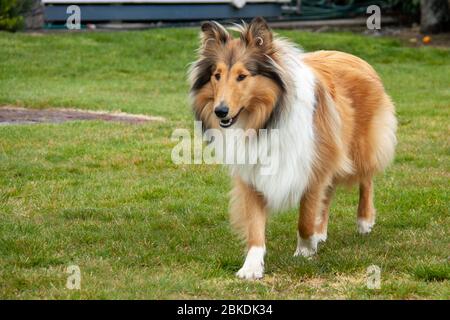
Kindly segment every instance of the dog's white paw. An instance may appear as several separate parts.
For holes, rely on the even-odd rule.
[[[297,248],[294,254],[294,257],[302,256],[303,257],[307,257],[307,258],[311,257],[317,253],[317,247],[319,242],[320,242],[326,241],[327,235],[325,234],[315,234],[308,239],[302,239],[298,233],[298,241]]]
[[[370,221],[372,222],[362,219],[358,219],[357,223],[358,231],[361,234],[367,234],[371,232],[373,227],[375,223],[374,221]]]
[[[297,246],[297,248],[294,254],[294,257],[301,257],[310,258],[314,255],[316,254],[316,250],[313,249],[305,246],[306,247],[303,247]]]
[[[257,266],[258,265],[250,266],[246,266],[244,265],[236,274],[238,278],[249,280],[254,280],[263,278],[264,274],[264,266],[261,265]]]
[[[236,276],[242,279],[252,280],[259,279],[263,278],[264,274],[264,263],[265,247],[251,247],[248,252],[244,264],[240,270],[236,274]]]

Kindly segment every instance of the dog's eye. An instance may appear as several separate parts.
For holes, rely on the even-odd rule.
[[[237,81],[243,81],[247,76],[243,74],[241,74],[237,77]]]
[[[216,80],[220,80],[221,75],[218,73],[217,73],[214,75]]]

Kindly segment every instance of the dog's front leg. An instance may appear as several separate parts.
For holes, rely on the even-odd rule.
[[[330,178],[326,179],[324,178],[323,180],[310,186],[301,199],[300,207],[300,211],[298,223],[298,243],[294,256],[300,256],[309,257],[315,254],[317,250],[318,243],[326,240],[327,235],[328,210],[330,205],[333,187],[330,187]]]
[[[243,266],[236,274],[239,278],[246,279],[259,279],[263,277],[264,273],[265,237],[265,227],[267,216],[267,212],[264,197],[250,186],[245,183],[240,179],[236,177],[231,202],[230,211],[232,225],[240,232],[245,239],[247,244],[247,255]]]

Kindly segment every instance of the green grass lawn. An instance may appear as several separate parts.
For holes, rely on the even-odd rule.
[[[253,282],[240,281],[233,276],[243,261],[243,246],[230,229],[227,215],[229,180],[225,168],[205,165],[177,166],[171,162],[171,133],[176,128],[194,128],[188,103],[187,66],[195,57],[197,29],[164,29],[137,32],[40,34],[0,33],[0,104],[33,107],[72,107],[97,110],[120,110],[125,112],[164,116],[167,122],[142,125],[81,121],[59,124],[0,126],[0,298],[40,299],[147,298],[261,298],[275,299],[332,298],[396,298],[405,299],[428,298],[448,299],[450,295],[450,142],[450,49],[411,48],[394,39],[365,37],[348,33],[330,33],[280,32],[308,50],[333,49],[356,54],[371,63],[380,74],[397,107],[399,122],[397,155],[395,162],[385,174],[376,178],[377,224],[372,234],[360,237],[356,232],[357,189],[339,189],[332,207],[328,241],[319,249],[319,255],[311,260],[292,257],[296,244],[297,210],[271,216],[268,228],[268,251],[265,280]],[[81,268],[81,290],[66,290],[66,267],[73,264]],[[381,268],[381,290],[371,290],[366,287],[366,268],[373,264]]]

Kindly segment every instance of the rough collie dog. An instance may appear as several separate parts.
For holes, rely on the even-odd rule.
[[[202,121],[204,128],[216,128],[224,132],[233,128],[278,130],[279,140],[276,146],[279,159],[279,168],[274,175],[261,175],[259,164],[231,165],[230,171],[234,182],[230,207],[231,221],[247,242],[247,255],[243,266],[237,273],[238,277],[248,279],[262,278],[264,273],[265,237],[266,220],[269,212],[300,206],[298,225],[298,244],[294,255],[308,257],[315,254],[319,242],[326,240],[330,204],[335,186],[339,183],[358,183],[360,191],[359,204],[357,211],[357,225],[360,233],[369,233],[375,222],[375,210],[373,202],[373,176],[384,169],[393,159],[396,142],[396,120],[394,106],[379,77],[369,64],[355,56],[337,51],[323,51],[304,53],[292,43],[274,36],[263,18],[255,18],[250,24],[234,25],[234,31],[240,34],[236,38],[217,22],[205,22],[201,28],[201,43],[198,60],[190,68],[191,94],[194,113],[197,119]],[[275,150],[273,142],[265,147]]]

